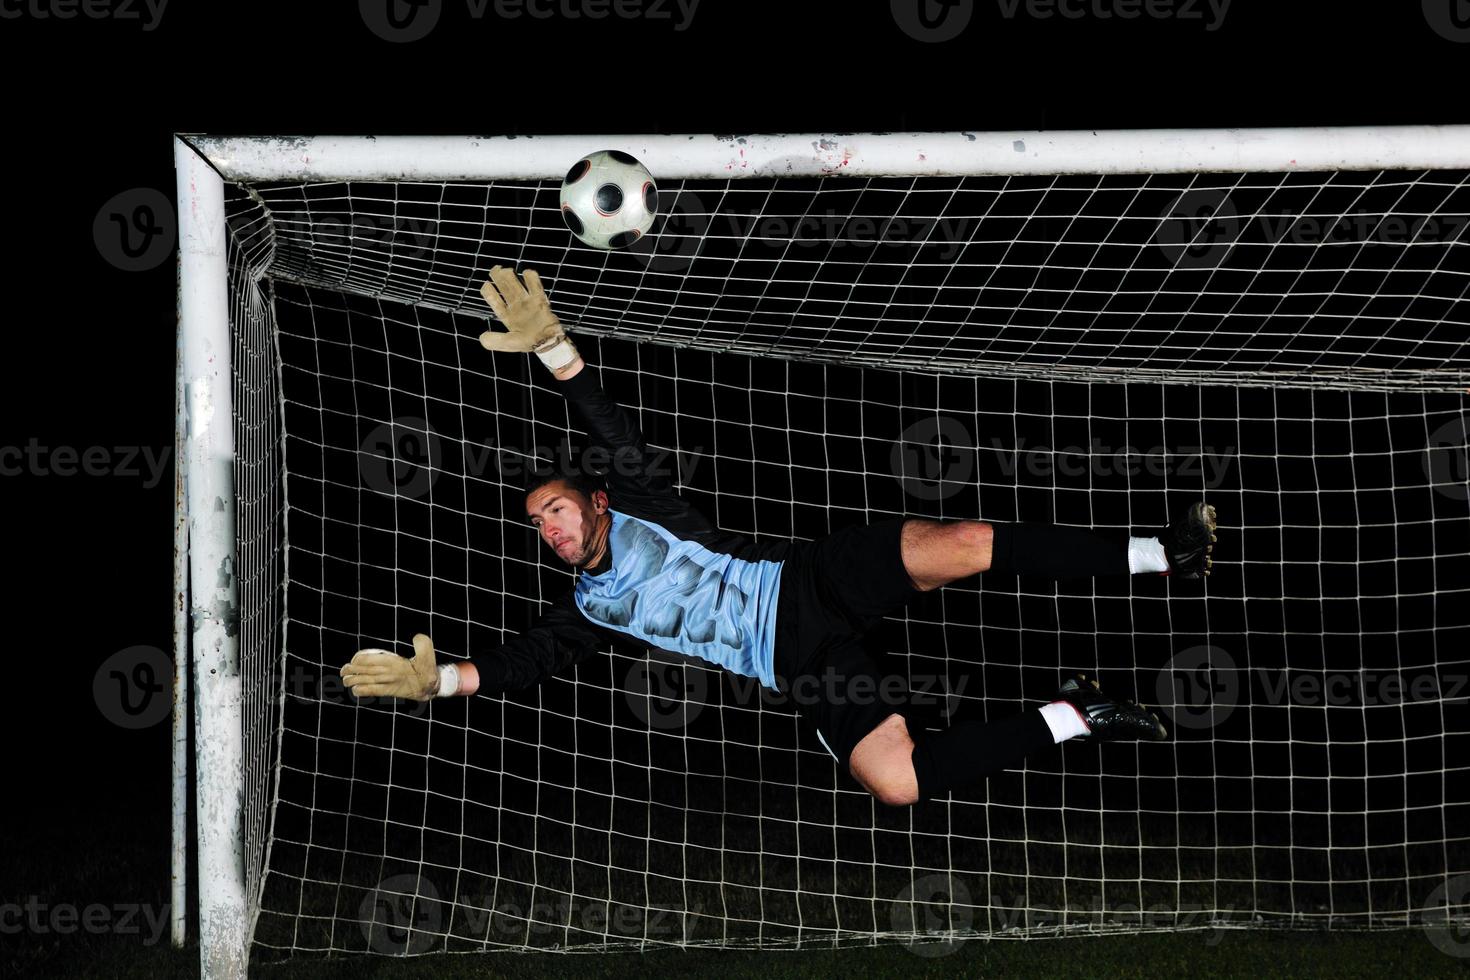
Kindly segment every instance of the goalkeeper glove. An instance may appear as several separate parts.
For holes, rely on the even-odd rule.
[[[551,309],[538,274],[534,269],[526,269],[524,275],[525,287],[517,278],[513,269],[497,266],[490,271],[491,280],[482,285],[481,292],[494,314],[508,328],[505,333],[487,330],[479,337],[483,346],[493,351],[531,352],[536,354],[547,368],[553,371],[572,363],[578,356],[577,349]]]
[[[459,689],[459,674],[456,666],[451,664],[436,666],[434,649],[430,637],[421,633],[412,637],[416,655],[410,659],[379,649],[360,650],[339,672],[354,697],[391,697],[422,701],[457,693]]]

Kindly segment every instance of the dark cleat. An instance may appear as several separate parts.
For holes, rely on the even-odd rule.
[[[1214,507],[1203,502],[1192,504],[1185,515],[1158,535],[1169,565],[1169,570],[1160,574],[1176,576],[1183,579],[1196,579],[1209,576],[1213,562],[1212,555],[1213,545],[1216,541],[1216,512]]]
[[[1155,715],[1144,707],[1131,701],[1114,699],[1100,691],[1096,681],[1078,673],[1063,683],[1056,698],[1067,703],[1077,710],[1088,730],[1088,735],[1079,737],[1096,741],[1133,739],[1150,740],[1162,740],[1167,738],[1167,730]]]

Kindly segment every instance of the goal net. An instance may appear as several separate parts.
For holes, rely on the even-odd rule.
[[[1470,879],[1470,468],[1466,465],[1470,346],[1470,131],[1395,130],[747,137],[537,137],[517,139],[180,139],[181,309],[196,725],[202,952],[207,971],[237,970],[247,956],[724,946],[801,947],[900,942],[932,954],[963,938],[1245,927],[1382,928],[1464,921]],[[816,538],[842,527],[897,516],[1047,522],[1151,534],[1190,500],[1209,499],[1222,517],[1214,574],[1204,583],[1154,577],[1048,582],[989,573],[924,595],[873,635],[883,666],[927,698],[928,727],[1014,714],[1051,696],[1064,673],[1083,669],[1161,709],[1172,736],[1160,744],[1065,745],[946,799],[885,808],[839,770],[787,701],[703,662],[620,644],[530,690],[424,703],[352,700],[336,674],[353,652],[431,634],[442,661],[491,651],[574,583],[525,522],[521,485],[532,464],[584,468],[579,420],[531,358],[483,351],[481,285],[494,264],[534,268],[604,387],[633,413],[682,494],[722,529],[760,538]],[[586,151],[631,151],[659,180],[660,223],[631,251],[596,252],[570,238],[556,209],[560,174]]]

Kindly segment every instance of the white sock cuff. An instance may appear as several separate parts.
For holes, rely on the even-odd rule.
[[[1162,544],[1157,537],[1143,538],[1130,536],[1128,544],[1128,563],[1130,574],[1137,574],[1153,572],[1165,572],[1169,570],[1167,558]]]

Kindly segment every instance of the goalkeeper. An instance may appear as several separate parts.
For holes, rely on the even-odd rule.
[[[487,350],[534,352],[554,375],[564,396],[577,407],[593,440],[620,462],[607,473],[605,490],[581,475],[539,477],[526,488],[525,513],[556,557],[579,571],[573,591],[551,604],[529,630],[468,661],[438,665],[429,636],[417,634],[413,659],[380,650],[361,650],[340,671],[353,695],[418,699],[524,689],[585,659],[610,641],[633,641],[706,660],[786,694],[798,684],[820,696],[797,707],[829,754],[878,800],[894,807],[942,796],[1067,739],[1163,739],[1166,730],[1152,713],[1131,701],[1109,697],[1083,674],[1068,679],[1048,705],[997,721],[965,720],[935,734],[909,724],[908,705],[885,702],[879,667],[861,644],[863,634],[919,594],[988,570],[1049,578],[1156,573],[1194,579],[1210,574],[1215,509],[1197,502],[1177,522],[1151,537],[1113,538],[1085,529],[1040,524],[898,519],[842,529],[818,541],[753,541],[715,527],[648,466],[647,449],[636,423],[600,386],[552,311],[536,271],[526,269],[523,286],[511,269],[496,267],[481,292],[507,332],[487,331],[480,338]]]

